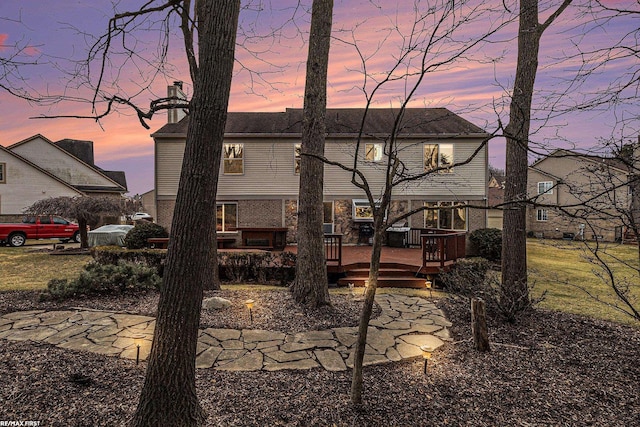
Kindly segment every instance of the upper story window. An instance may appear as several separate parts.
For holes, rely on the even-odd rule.
[[[297,175],[301,174],[300,173],[301,151],[301,143],[295,143],[294,146],[294,173]]]
[[[452,166],[454,162],[453,144],[424,144],[423,158],[424,170],[426,172],[438,168],[442,168],[441,173],[449,173],[453,172]]]
[[[378,162],[382,160],[383,148],[382,144],[378,143],[365,143],[365,160],[369,162]]]
[[[238,208],[237,203],[219,203],[216,207],[216,228],[217,232],[232,232],[237,231]]]
[[[0,183],[6,183],[6,163],[0,163]]]
[[[244,149],[244,144],[229,144],[225,143],[223,147],[223,173],[226,174],[233,175],[244,174],[244,165],[243,161]]]
[[[544,194],[553,194],[553,182],[551,181],[547,181],[543,182],[539,182],[537,183],[538,189],[538,193],[539,195]]]

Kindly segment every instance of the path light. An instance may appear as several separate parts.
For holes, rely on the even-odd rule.
[[[432,296],[432,282],[433,281],[427,280],[425,282],[425,287],[429,290],[430,294],[430,299]]]
[[[144,339],[141,337],[137,337],[133,340],[136,347],[136,365],[140,364],[139,363],[140,357],[140,350],[142,343],[143,345]]]
[[[256,302],[252,299],[249,299],[245,301],[245,304],[248,310],[249,310],[250,318],[250,323],[251,325],[253,320],[252,315],[252,309],[255,303]]]
[[[420,347],[424,361],[424,372],[425,376],[427,374],[427,370],[428,360],[431,359],[434,349],[432,346],[428,345],[424,345]]]
[[[364,282],[364,286],[363,295],[365,295],[368,289],[369,285],[369,281],[367,278]]]

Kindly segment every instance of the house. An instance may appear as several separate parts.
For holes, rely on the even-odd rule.
[[[629,182],[631,176],[629,166],[618,158],[584,155],[570,150],[558,149],[547,156],[533,163],[528,170],[528,196],[534,203],[527,208],[527,229],[529,233],[538,237],[614,241],[621,241],[624,229],[624,216],[630,212],[632,194]]]
[[[283,112],[229,112],[227,120],[221,166],[219,172],[217,218],[219,236],[238,237],[238,228],[247,227],[287,228],[287,242],[295,242],[302,121],[302,109],[288,109]],[[391,216],[428,205],[439,209],[419,212],[408,218],[407,226],[418,228],[432,227],[442,229],[466,231],[487,227],[486,211],[454,207],[458,203],[486,204],[487,188],[487,151],[485,145],[467,164],[450,168],[396,188],[389,212]],[[417,173],[436,166],[444,167],[470,158],[488,135],[481,129],[444,108],[418,108],[405,111],[399,136],[400,155],[409,173]],[[335,166],[325,165],[324,182],[324,232],[342,234],[344,243],[358,243],[363,229],[371,222],[370,211],[364,192],[351,184],[351,174]],[[154,133],[156,209],[158,223],[169,228],[175,205],[189,117],[176,122],[170,122]],[[369,111],[359,157],[359,164],[375,192],[379,193],[384,184],[385,141],[398,112],[392,109],[374,109]],[[325,154],[328,159],[353,165],[356,138],[364,109],[328,109]]]
[[[102,170],[93,163],[93,143],[89,141],[82,141],[65,139],[54,143],[42,135],[38,134],[7,147],[0,147],[0,220],[5,222],[18,220],[22,215],[23,210],[39,200],[46,198],[64,196],[106,196],[121,197],[127,190],[126,178],[124,172]]]
[[[504,188],[506,179],[504,175],[495,171],[495,170],[489,170],[488,195],[488,204],[489,208],[487,214],[487,228],[496,228],[502,230],[503,226],[503,209],[498,206],[504,203]]]

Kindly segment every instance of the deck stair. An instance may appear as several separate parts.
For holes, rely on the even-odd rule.
[[[418,267],[396,263],[381,263],[378,278],[378,287],[413,288],[425,288],[425,277],[416,277]],[[356,263],[344,266],[346,277],[340,278],[337,283],[340,286],[348,286],[349,283],[353,283],[357,287],[363,287],[368,279],[370,270],[370,263]]]

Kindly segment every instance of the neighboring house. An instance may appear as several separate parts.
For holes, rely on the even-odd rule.
[[[13,221],[21,217],[23,210],[39,200],[46,198],[64,196],[111,196],[120,198],[127,190],[124,172],[114,171],[104,171],[93,164],[93,143],[89,141],[63,140],[55,143],[38,134],[7,147],[0,147],[0,217],[2,221]]]
[[[495,207],[504,203],[504,193],[505,177],[502,175],[495,174],[490,171],[490,175],[488,185],[488,204],[489,208],[487,212],[487,228],[496,228],[502,230],[503,226],[503,209],[500,207]]]
[[[622,214],[629,211],[632,199],[629,183],[629,168],[620,159],[584,155],[568,150],[559,149],[530,165],[528,172],[528,195],[535,203],[527,208],[527,230],[537,237],[616,241],[621,241],[624,226]]]
[[[496,228],[502,230],[503,226],[503,208],[489,208],[487,214],[487,228]],[[491,187],[491,185],[488,189],[488,206],[498,206],[504,203],[504,187]]]
[[[142,210],[150,215],[155,219],[157,216],[155,204],[155,190],[150,190],[140,195],[140,199],[142,206]]]
[[[219,232],[228,237],[237,237],[239,227],[288,227],[287,241],[295,242],[296,228],[302,113],[302,109],[288,109],[284,112],[229,112],[227,120],[223,156],[219,173],[217,218]],[[411,215],[406,225],[416,228],[430,227],[466,231],[486,227],[486,211],[453,207],[457,203],[485,204],[487,195],[487,150],[484,146],[470,162],[395,189],[390,215],[429,205],[441,208]],[[466,160],[480,147],[487,134],[478,127],[445,109],[410,109],[405,112],[399,137],[400,155],[409,174],[418,173],[435,166],[444,166]],[[326,165],[324,176],[324,202],[325,232],[342,234],[345,244],[358,242],[361,226],[372,220],[365,194],[351,183],[351,174],[335,166]],[[155,142],[155,170],[157,222],[168,228],[173,214],[184,150],[189,116],[176,123],[168,123],[152,135]],[[392,109],[374,109],[369,111],[359,156],[359,164],[370,183],[375,195],[384,186],[384,141],[393,125],[397,111]],[[328,159],[352,165],[358,128],[364,109],[328,109],[325,154]]]

